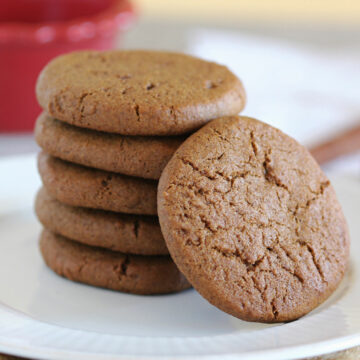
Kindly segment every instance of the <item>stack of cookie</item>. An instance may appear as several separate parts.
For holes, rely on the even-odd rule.
[[[225,67],[181,54],[140,51],[113,51],[109,52],[79,52],[62,56],[49,63],[40,75],[37,85],[37,97],[44,111],[37,120],[35,132],[37,141],[44,151],[39,156],[39,171],[44,185],[36,198],[36,212],[45,229],[41,236],[40,245],[43,257],[48,266],[59,274],[73,280],[93,285],[136,294],[155,294],[175,292],[191,286],[172,261],[162,235],[157,215],[157,184],[163,169],[186,136],[210,120],[222,116],[237,114],[243,108],[245,95],[241,82]]]

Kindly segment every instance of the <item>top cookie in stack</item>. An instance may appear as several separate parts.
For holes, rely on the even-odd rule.
[[[58,119],[79,127],[125,135],[178,135],[194,131],[210,120],[221,116],[237,114],[243,109],[245,100],[244,90],[241,83],[226,67],[182,54],[167,53],[150,51],[112,51],[108,52],[79,52],[59,57],[51,62],[40,75],[36,89],[38,101],[48,114]]]
[[[147,51],[115,51],[103,52],[87,51],[63,55],[50,62],[40,74],[36,88],[37,98],[44,111],[37,121],[35,132],[37,141],[44,151],[39,157],[39,169],[44,186],[37,199],[36,208],[40,220],[51,233],[47,232],[42,236],[41,245],[45,261],[53,270],[74,280],[125,291],[140,293],[157,293],[177,291],[190,286],[179,271],[159,271],[159,255],[166,256],[169,268],[173,267],[158,224],[156,198],[157,182],[165,165],[188,134],[193,132],[212,119],[240,112],[245,105],[245,94],[241,82],[226,67],[182,54]],[[120,276],[113,277],[109,272],[104,271],[103,277],[93,278],[93,271],[76,271],[82,268],[76,253],[80,251],[78,245],[71,247],[68,239],[87,245],[81,251],[92,254],[91,259],[97,259],[94,246],[111,250],[110,257],[119,256],[120,265],[115,267],[111,261],[111,269],[119,269]],[[120,252],[133,256],[146,255],[146,261],[154,262],[153,267],[156,271],[149,281],[125,282],[128,257]],[[136,266],[136,279],[141,279],[149,265]],[[106,260],[96,261],[85,261],[88,268]]]

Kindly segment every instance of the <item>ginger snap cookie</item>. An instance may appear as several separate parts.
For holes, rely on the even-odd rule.
[[[35,130],[35,137],[38,144],[46,153],[64,160],[90,167],[137,177],[153,179],[159,179],[161,172],[175,151],[186,138],[182,136],[164,137],[154,137],[126,136],[95,131],[76,127],[54,119],[42,113],[37,120]]]
[[[267,322],[278,322],[294,320],[309,312],[325,300],[336,288],[343,277],[347,267],[350,241],[347,226],[333,187],[309,152],[294,140],[273,127],[251,118],[234,116],[212,121],[190,137],[182,144],[166,167],[159,181],[158,194],[158,210],[161,228],[172,258],[189,281],[209,302],[226,312],[244,320]]]
[[[157,182],[152,180],[136,178],[89,168],[64,161],[41,152],[38,158],[38,166],[40,175],[43,183],[50,195],[59,201],[68,205],[99,209],[131,214],[152,215],[157,215],[157,207],[156,203],[157,189]]]
[[[125,253],[143,255],[169,255],[159,224],[158,218],[154,216],[130,215],[106,211],[75,207],[63,204],[50,196],[44,187],[38,193],[35,204],[35,210],[38,217],[43,226],[53,232],[68,238],[91,246],[102,247],[111,250]]]
[[[182,54],[152,51],[115,50],[106,52],[88,51],[76,52],[60,56],[50,62],[43,70],[38,79],[36,87],[37,98],[42,108],[51,116],[77,126],[91,129],[128,135],[171,135],[188,133],[200,127],[208,121],[217,117],[237,114],[243,109],[245,102],[245,94],[241,81],[224,66]]]
[[[185,290],[191,286],[186,279],[180,272],[169,256],[151,256],[129,255],[118,252],[92,247],[78,243],[55,234],[45,229],[40,236],[40,250],[47,266],[59,275],[74,281],[96,286],[129,293],[146,295],[171,293]]]

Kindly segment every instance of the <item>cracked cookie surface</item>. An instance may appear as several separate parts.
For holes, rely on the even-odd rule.
[[[91,285],[129,293],[146,295],[171,293],[181,291],[191,287],[187,280],[180,272],[169,256],[150,256],[130,255],[89,246],[77,243],[60,235],[56,235],[48,230],[44,230],[40,237],[40,249],[47,266],[59,275],[75,281]]]
[[[268,322],[277,322],[294,320],[307,313],[324,301],[337,287],[346,270],[349,252],[349,235],[345,219],[333,188],[320,168],[308,151],[294,140],[275,128],[250,118],[235,116],[215,120],[205,126],[185,141],[176,152],[166,167],[159,181],[158,196],[158,210],[161,227],[170,253],[176,264],[196,289],[211,303],[228,313],[245,320]]]
[[[128,135],[171,135],[188,133],[200,127],[208,121],[221,116],[238,114],[245,106],[245,94],[241,81],[224,66],[182,54],[151,51],[122,51],[116,50],[103,52],[91,51],[76,52],[58,57],[50,62],[42,71],[36,84],[36,94],[41,107],[51,116],[77,126],[91,129]]]
[[[42,113],[37,120],[35,130],[35,138],[40,147],[49,154],[67,161],[90,167],[132,176],[151,179],[159,179],[163,169],[175,151],[186,138],[182,136],[164,137],[159,137],[127,136],[107,133],[76,127],[54,119]]]
[[[149,215],[157,215],[157,182],[153,180],[136,178],[77,165],[51,156],[41,151],[38,157],[38,168],[44,186],[52,197],[65,204],[75,206],[112,211],[130,214]]]
[[[36,198],[35,207],[36,214],[44,227],[56,233],[71,239],[91,246],[95,246],[125,253],[143,255],[167,255],[169,254],[156,216],[130,215],[100,210],[89,209],[71,206],[61,203],[49,195],[44,187],[38,193]]]

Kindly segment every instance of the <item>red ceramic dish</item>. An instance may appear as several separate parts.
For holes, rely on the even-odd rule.
[[[31,131],[35,120],[40,111],[35,98],[35,82],[40,71],[50,59],[60,54],[81,49],[94,49],[103,50],[112,48],[118,31],[126,30],[134,18],[134,10],[129,0],[1,0],[0,5],[0,132]]]

